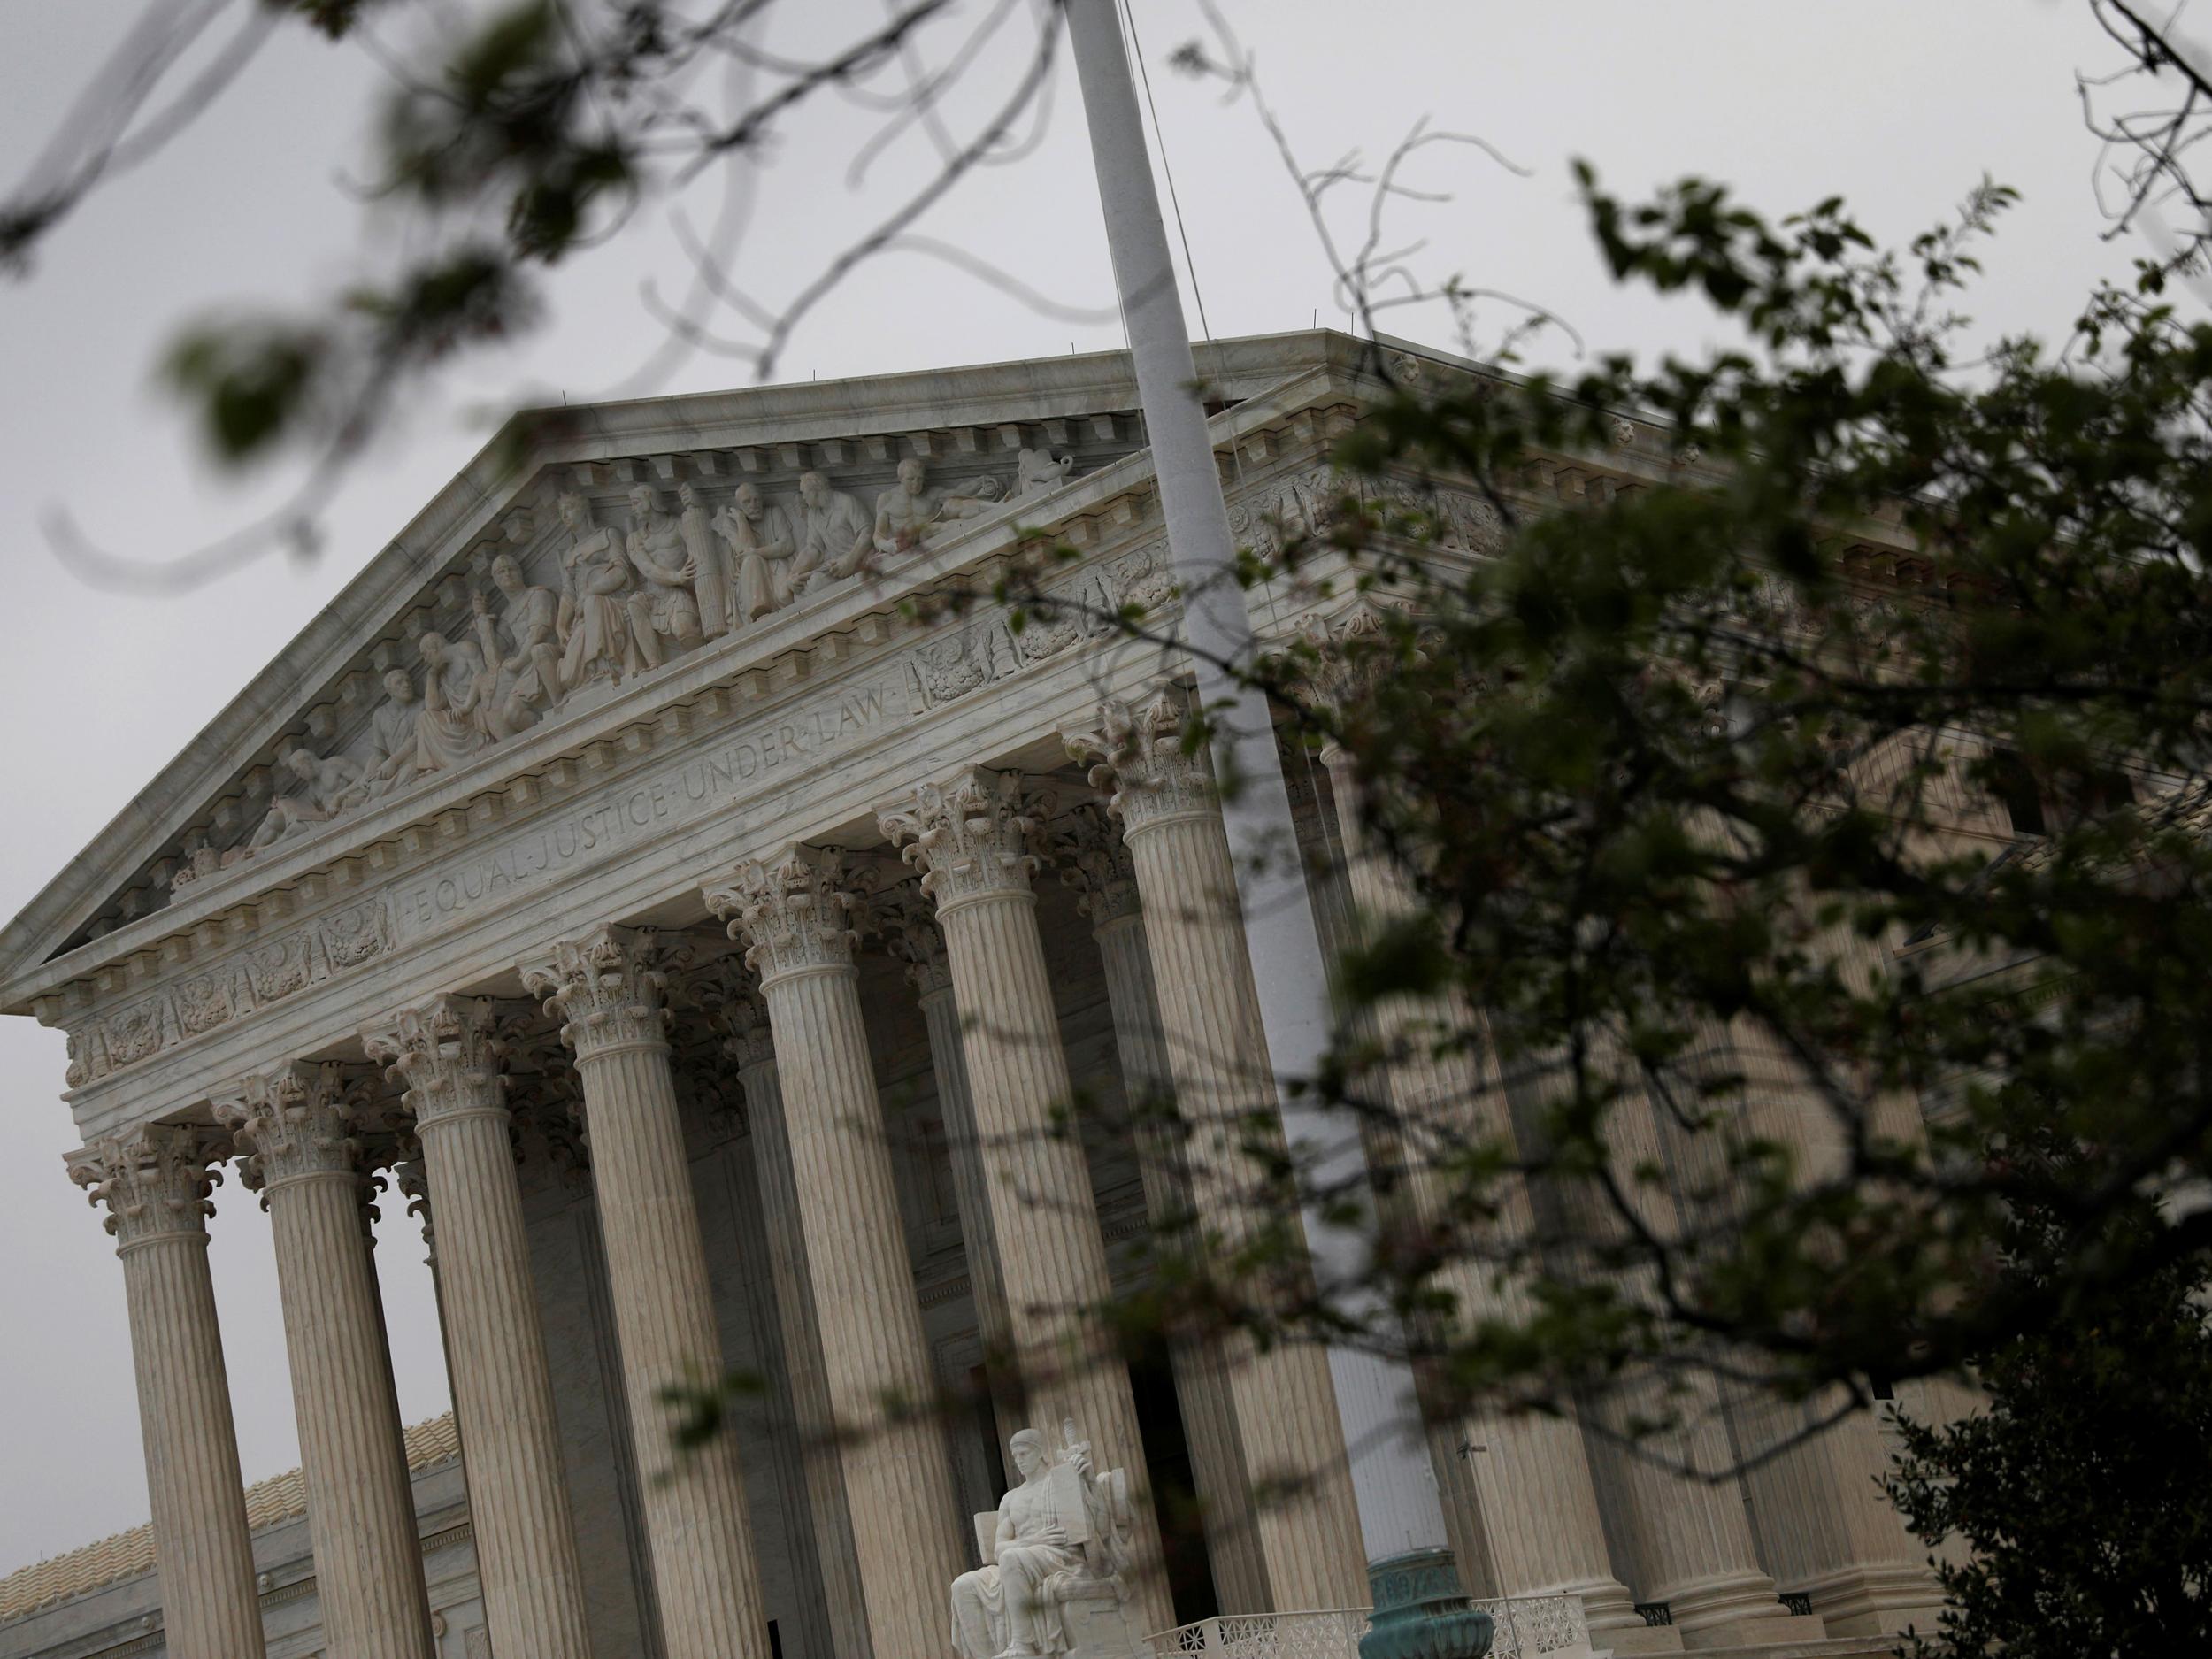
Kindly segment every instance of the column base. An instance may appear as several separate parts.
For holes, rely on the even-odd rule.
[[[1831,1637],[1845,1637],[1896,1633],[1914,1626],[1925,1634],[1936,1631],[1943,1606],[1940,1591],[1931,1573],[1924,1567],[1896,1563],[1846,1568],[1807,1581],[1796,1588],[1807,1595]]]
[[[1383,1558],[1370,1564],[1369,1576],[1373,1610],[1370,1628],[1358,1645],[1360,1659],[1481,1659],[1491,1646],[1494,1623],[1489,1615],[1470,1606],[1448,1549],[1426,1548]]]
[[[1530,1594],[1572,1594],[1582,1599],[1592,1648],[1625,1655],[1678,1653],[1685,1647],[1681,1632],[1671,1625],[1650,1625],[1636,1609],[1624,1586],[1610,1580],[1594,1584],[1568,1585]]]
[[[1744,1572],[1724,1578],[1699,1581],[1671,1592],[1665,1599],[1686,1647],[1693,1649],[1740,1647],[1822,1638],[1828,1632],[1821,1617],[1793,1615],[1778,1600],[1775,1585],[1764,1573]]]

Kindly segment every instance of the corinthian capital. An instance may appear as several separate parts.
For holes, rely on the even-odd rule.
[[[219,1137],[209,1130],[192,1126],[156,1125],[104,1138],[66,1156],[69,1179],[87,1189],[89,1204],[108,1209],[104,1225],[122,1248],[162,1236],[201,1236],[214,1208],[209,1197],[221,1173],[212,1164],[219,1155]]]
[[[215,1102],[216,1115],[229,1129],[242,1153],[242,1177],[250,1190],[264,1190],[288,1180],[311,1176],[342,1175],[354,1179],[360,1147],[356,1133],[359,1102],[349,1095],[341,1069],[335,1064],[312,1064],[295,1062],[237,1079]]]
[[[524,969],[525,987],[541,1001],[547,1014],[563,1020],[561,1037],[580,1059],[620,1048],[647,1044],[664,1045],[671,1017],[664,1002],[665,979],[657,967],[660,954],[657,937],[649,931],[603,926],[578,940],[556,944],[549,959]]]
[[[924,997],[951,987],[951,974],[944,941],[930,901],[916,887],[902,886],[878,903],[875,913],[890,954],[905,964],[908,980]]]
[[[501,1063],[505,1046],[496,1035],[494,1007],[488,999],[442,995],[418,1007],[401,1010],[386,1020],[362,1032],[368,1058],[386,1065],[388,1076],[405,1089],[401,1102],[419,1125],[430,1125],[466,1113],[505,1114]]]
[[[1049,798],[1025,788],[1019,773],[997,773],[971,765],[945,782],[918,785],[909,804],[878,813],[879,828],[895,846],[902,843],[904,860],[922,872],[921,891],[942,910],[976,897],[1030,893],[1031,878],[1041,861],[1033,850],[1049,811]]]
[[[737,956],[729,956],[711,964],[695,985],[696,994],[709,1013],[710,1023],[721,1039],[721,1050],[741,1071],[775,1060],[767,1009],[753,973]]]
[[[1108,808],[1132,833],[1184,817],[1216,815],[1218,811],[1204,743],[1200,741],[1183,693],[1165,687],[1146,700],[1132,703],[1111,698],[1101,703],[1096,731],[1063,735],[1070,756],[1089,764],[1090,782],[1108,795]]]
[[[1120,832],[1104,809],[1092,803],[1077,807],[1055,830],[1049,844],[1053,859],[1064,885],[1078,893],[1078,910],[1097,927],[1137,912],[1140,907],[1133,861]]]
[[[748,946],[746,960],[765,987],[781,977],[810,970],[849,967],[857,934],[853,923],[864,902],[836,851],[793,847],[772,860],[744,860],[720,883],[702,889],[708,906],[727,924],[731,937]]]

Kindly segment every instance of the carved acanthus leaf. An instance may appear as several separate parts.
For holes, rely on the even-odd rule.
[[[728,926],[731,937],[747,944],[746,960],[765,987],[785,975],[810,969],[849,966],[858,934],[855,925],[864,906],[860,888],[868,879],[865,872],[848,872],[836,851],[793,847],[772,860],[746,860],[721,882],[703,889],[706,903]]]
[[[260,1191],[287,1180],[320,1175],[354,1175],[361,1147],[357,1133],[363,1102],[335,1064],[313,1064],[295,1062],[240,1078],[215,1100],[215,1114],[230,1130],[242,1154],[242,1178],[248,1189]]]
[[[213,1210],[210,1194],[221,1179],[217,1162],[227,1154],[218,1133],[196,1126],[155,1125],[101,1139],[68,1156],[69,1179],[87,1189],[88,1203],[107,1208],[104,1228],[125,1246],[167,1234],[200,1234]]]
[[[1064,884],[1078,894],[1078,910],[1097,927],[1136,912],[1141,909],[1133,859],[1120,830],[1105,809],[1093,803],[1079,806],[1056,826],[1050,843],[1053,861]]]
[[[1206,750],[1193,724],[1184,694],[1164,687],[1149,698],[1137,703],[1110,699],[1101,703],[1097,730],[1064,736],[1069,754],[1078,761],[1088,763],[1090,783],[1108,795],[1108,807],[1132,833],[1180,818],[1218,813]]]
[[[401,1102],[419,1125],[430,1125],[465,1112],[504,1113],[500,1063],[505,1048],[497,1033],[495,1014],[490,1000],[442,995],[418,1007],[398,1010],[388,1022],[363,1033],[368,1057],[387,1066],[388,1076],[405,1089]]]
[[[942,910],[967,900],[991,895],[1029,893],[1032,876],[1041,861],[1034,850],[1050,811],[1050,796],[1027,788],[1019,774],[966,767],[946,782],[918,785],[909,805],[879,813],[879,827],[893,845],[902,844],[904,860],[922,871],[921,891]]]
[[[580,1060],[616,1048],[641,1044],[664,1044],[670,1021],[658,938],[649,931],[603,926],[578,940],[556,944],[550,960],[528,967],[523,975],[526,988],[541,1001],[548,1015],[562,1019],[561,1038]]]
[[[943,937],[936,920],[935,908],[917,883],[900,886],[876,904],[875,910],[888,952],[905,965],[907,978],[918,993],[926,997],[951,988],[951,975]]]

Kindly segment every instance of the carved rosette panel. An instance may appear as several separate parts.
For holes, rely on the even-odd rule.
[[[849,967],[858,935],[855,924],[864,904],[856,875],[849,875],[837,852],[795,847],[772,861],[746,860],[719,884],[703,890],[707,904],[728,926],[731,937],[747,945],[746,961],[764,986],[795,972]]]
[[[1049,843],[1053,862],[1064,884],[1078,895],[1078,910],[1097,927],[1137,912],[1141,907],[1133,856],[1107,810],[1091,803],[1078,806],[1054,831]]]
[[[70,1156],[67,1165],[70,1179],[87,1189],[88,1203],[108,1210],[103,1225],[121,1248],[164,1236],[204,1234],[206,1218],[214,1213],[210,1194],[222,1177],[213,1163],[223,1156],[219,1135],[195,1126],[155,1125],[96,1141]]]
[[[1139,703],[1110,699],[1100,705],[1098,729],[1064,737],[1071,757],[1088,764],[1091,784],[1108,795],[1108,807],[1132,835],[1158,825],[1192,816],[1213,816],[1218,811],[1205,746],[1186,747],[1190,723],[1187,700],[1179,690],[1164,688]]]
[[[580,940],[557,944],[550,962],[531,967],[523,974],[526,988],[541,1001],[548,1015],[562,1019],[561,1036],[580,1061],[618,1048],[649,1044],[664,1046],[672,1018],[665,1002],[665,976],[657,971],[658,942],[648,931],[601,927]]]
[[[363,1033],[368,1057],[386,1066],[389,1077],[405,1089],[401,1102],[419,1125],[427,1125],[466,1113],[505,1114],[501,1064],[505,1047],[497,1035],[495,1011],[489,1000],[442,995],[419,1007],[399,1010],[387,1025]]]
[[[291,1063],[239,1079],[214,1102],[217,1118],[230,1128],[242,1156],[242,1178],[250,1190],[263,1191],[283,1181],[315,1176],[342,1175],[354,1179],[362,1148],[357,1137],[359,1102],[348,1090],[338,1065]]]
[[[924,997],[950,988],[951,976],[942,933],[936,922],[935,908],[916,883],[897,887],[874,908],[888,952],[904,965],[908,981]]]
[[[904,860],[922,872],[921,891],[942,910],[977,898],[1030,894],[1032,875],[1042,861],[1035,851],[1049,813],[1049,796],[1027,789],[1019,774],[968,767],[946,782],[918,785],[910,805],[879,813],[879,828],[894,845],[902,845]]]

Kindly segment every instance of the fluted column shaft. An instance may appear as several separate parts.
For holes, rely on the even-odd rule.
[[[1824,1394],[1801,1405],[1755,1397],[1734,1403],[1732,1415],[1737,1451],[1745,1463],[1751,1519],[1767,1564],[1784,1590],[1807,1595],[1832,1636],[1856,1636],[1932,1626],[1942,1600],[1926,1555],[1878,1486],[1890,1463],[1878,1425],[1870,1414],[1855,1411],[1806,1439],[1807,1427],[1833,1409],[1837,1400]],[[1743,1133],[1791,1148],[1800,1180],[1829,1179],[1845,1154],[1798,1063],[1749,1022],[1740,1020],[1726,1030],[1710,1026],[1699,1034],[1708,1064],[1743,1077]],[[1704,1163],[1694,1177],[1701,1187],[1713,1185],[1711,1148],[1682,1145],[1683,1156]]]
[[[1063,864],[1064,879],[1079,891],[1079,907],[1090,920],[1101,956],[1125,1090],[1138,1118],[1138,1158],[1149,1222],[1155,1229],[1179,1232],[1189,1217],[1190,1194],[1180,1169],[1180,1150],[1149,1117],[1169,1098],[1172,1084],[1161,1033],[1145,926],[1126,848],[1099,808],[1080,808]],[[1265,1569],[1252,1525],[1252,1494],[1235,1432],[1233,1403],[1216,1344],[1174,1337],[1168,1351],[1204,1520],[1208,1558],[1218,1601],[1225,1608],[1249,1609],[1266,1605]]]
[[[1466,1582],[1501,1596],[1567,1592],[1580,1595],[1594,1629],[1639,1633],[1640,1620],[1610,1561],[1588,1444],[1573,1419],[1479,1411],[1462,1417],[1440,1400],[1432,1378],[1417,1371],[1452,1547]],[[1397,997],[1369,1011],[1369,1033],[1383,1059],[1373,1079],[1391,1121],[1370,1125],[1379,1162],[1402,1174],[1407,1203],[1417,1223],[1430,1225],[1449,1211],[1451,1196],[1435,1154],[1467,1140],[1515,1140],[1500,1091],[1486,1079],[1468,1042],[1439,1043],[1440,1034],[1470,1034],[1479,1018],[1463,1004]],[[1369,843],[1361,815],[1360,780],[1341,748],[1325,752],[1354,927],[1371,927],[1408,913],[1413,902],[1401,872]],[[1526,1321],[1535,1311],[1518,1280],[1461,1256],[1436,1275],[1466,1320]],[[1532,1238],[1535,1226],[1525,1185],[1515,1178],[1504,1184],[1497,1226],[1501,1242]]]
[[[723,1363],[707,1265],[664,1035],[666,1015],[648,941],[606,928],[557,952],[551,964],[533,966],[525,979],[560,1015],[581,1083],[595,1186],[630,1423],[641,1470],[641,1498],[664,1647],[670,1659],[768,1659],[766,1619],[734,1436],[717,1433],[691,1452],[679,1453],[672,1440],[675,1419],[664,1391],[718,1383]]]
[[[167,1651],[175,1659],[259,1659],[265,1649],[229,1392],[207,1255],[211,1137],[204,1131],[157,1125],[88,1147],[70,1159],[71,1175],[111,1211],[106,1223],[122,1261]]]
[[[1256,989],[1237,903],[1233,860],[1210,782],[1196,758],[1180,753],[1180,726],[1171,734],[1158,724],[1108,740],[1078,740],[1086,751],[1110,757],[1093,779],[1114,786],[1110,808],[1122,821],[1144,912],[1161,1028],[1179,1110],[1191,1132],[1186,1151],[1197,1212],[1232,1250],[1255,1238],[1263,1220],[1249,1191],[1255,1173],[1241,1144],[1248,1127],[1274,1110],[1276,1095]],[[1240,1332],[1219,1344],[1246,1479],[1270,1494],[1253,1508],[1252,1529],[1264,1572],[1265,1609],[1280,1610],[1363,1605],[1369,1596],[1365,1554],[1327,1354],[1318,1345],[1293,1342],[1263,1353]]]
[[[433,1643],[408,1469],[397,1435],[375,1286],[364,1227],[350,1115],[334,1067],[294,1066],[246,1079],[218,1107],[248,1152],[247,1178],[265,1191],[273,1231],[321,1617],[330,1659],[432,1659]]]
[[[706,896],[749,949],[769,1015],[780,1078],[786,1153],[803,1245],[808,1294],[818,1325],[839,1469],[875,1659],[903,1659],[943,1650],[949,1586],[965,1565],[949,1463],[935,1417],[926,1409],[934,1393],[851,956],[848,911],[854,902],[833,856],[794,851],[771,864],[752,860]]]
[[[548,1659],[590,1659],[587,1618],[551,1381],[535,1298],[506,1102],[488,1005],[442,997],[423,1009],[406,1010],[368,1036],[371,1056],[387,1060],[408,1087],[404,1104],[414,1114],[439,1240],[439,1294],[488,1630],[495,1650]]]
[[[813,1286],[808,1264],[803,1219],[787,1128],[787,1114],[764,1005],[756,1001],[731,1014],[739,1028],[728,1042],[748,1109],[754,1153],[754,1166],[788,1386],[803,1465],[804,1486],[834,1655],[865,1659],[870,1651],[864,1596],[857,1567]]]
[[[1044,816],[1015,778],[970,770],[945,786],[924,785],[910,808],[880,817],[887,834],[909,841],[907,857],[924,870],[923,891],[934,903],[951,972],[988,1237],[1018,1368],[1026,1391],[1032,1423],[1049,1430],[1071,1420],[1107,1460],[1125,1464],[1133,1483],[1131,1589],[1146,1630],[1171,1629],[1174,1622],[1144,1470],[1142,1438],[1126,1367],[1100,1321],[1114,1294],[1084,1148],[1069,1118],[1073,1094],[1036,918],[1031,878]]]

